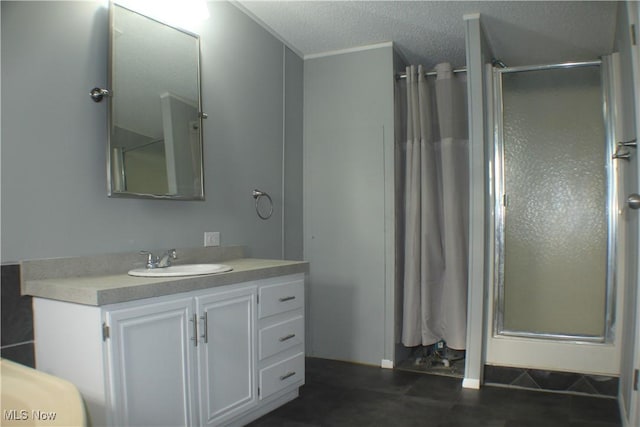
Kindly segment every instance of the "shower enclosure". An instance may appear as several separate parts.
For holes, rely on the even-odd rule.
[[[495,186],[497,197],[495,211],[498,242],[496,246],[498,309],[496,320],[496,332],[503,334],[604,341],[610,326],[611,300],[608,296],[613,286],[613,274],[615,216],[610,214],[614,204],[615,187],[611,143],[604,144],[607,133],[602,106],[600,62],[531,68],[527,67],[496,71],[496,105],[502,110],[496,114]]]
[[[618,345],[614,341],[616,306],[616,249],[618,198],[615,130],[613,113],[615,60],[609,56],[597,61],[492,69],[494,144],[489,144],[491,211],[493,225],[489,232],[492,293],[487,334],[487,364],[535,367],[544,369],[593,372],[612,374],[617,373]]]

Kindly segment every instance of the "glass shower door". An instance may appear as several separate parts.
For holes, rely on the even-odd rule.
[[[613,181],[611,171],[611,154],[608,150],[600,63],[596,62],[590,66],[548,67],[504,70],[496,80],[501,108],[501,126],[497,126],[496,165],[496,279],[497,307],[495,319],[495,332],[500,335],[603,342],[607,340],[611,281],[612,275],[613,226],[610,213]]]

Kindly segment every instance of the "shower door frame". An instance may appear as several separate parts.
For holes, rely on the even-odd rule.
[[[495,140],[494,166],[495,174],[495,192],[497,196],[495,202],[495,228],[496,232],[495,263],[496,274],[495,279],[497,309],[494,316],[494,332],[499,335],[527,337],[547,339],[598,342],[610,342],[612,338],[612,330],[614,309],[615,265],[615,251],[617,222],[615,213],[617,188],[612,157],[614,143],[612,121],[610,115],[610,97],[608,93],[609,79],[607,68],[600,59],[596,61],[579,62],[494,69]],[[607,246],[606,275],[605,317],[604,334],[597,336],[522,331],[505,329],[504,322],[505,299],[504,294],[504,276],[506,200],[504,168],[503,99],[502,74],[561,69],[572,69],[581,67],[599,67],[601,72],[601,83],[603,103],[603,121],[605,133],[605,171],[607,183],[606,190]]]
[[[614,343],[614,326],[616,322],[616,306],[620,306],[619,294],[616,290],[617,271],[620,267],[616,262],[616,253],[618,226],[617,216],[618,206],[617,169],[612,159],[615,143],[614,108],[615,104],[614,61],[609,57],[603,57],[602,60],[504,68],[500,69],[493,68],[488,83],[489,91],[493,93],[490,124],[493,120],[493,137],[488,145],[487,157],[489,172],[488,188],[490,197],[488,210],[489,216],[493,216],[488,234],[489,272],[487,279],[490,284],[487,319],[488,337],[485,358],[487,364],[534,367],[541,369],[549,369],[607,374],[617,373],[618,364],[615,360],[619,351],[619,343]],[[601,71],[601,86],[603,101],[603,119],[605,134],[606,201],[607,235],[607,280],[605,301],[604,334],[600,336],[591,336],[504,330],[504,226],[505,220],[504,189],[502,74],[507,73],[599,66]],[[590,350],[587,356],[576,363],[576,357],[583,356],[587,346]]]

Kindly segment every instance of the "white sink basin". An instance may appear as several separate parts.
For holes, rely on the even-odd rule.
[[[168,267],[151,269],[143,268],[133,269],[128,272],[128,275],[140,277],[175,277],[188,276],[205,275],[231,271],[232,267],[222,264],[187,264],[185,265],[173,265]]]

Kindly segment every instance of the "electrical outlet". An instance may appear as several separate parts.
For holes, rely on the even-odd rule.
[[[220,233],[218,232],[204,232],[204,245],[205,247],[214,246],[220,246]]]

